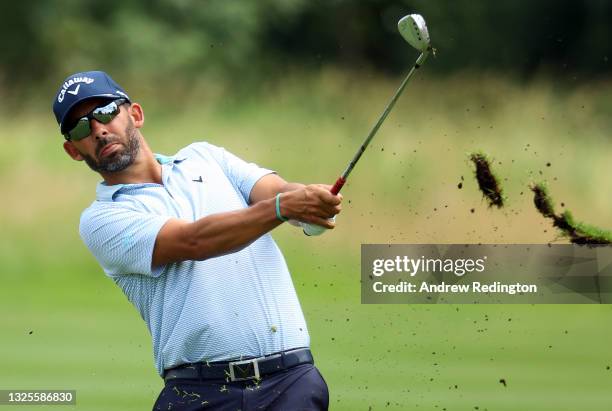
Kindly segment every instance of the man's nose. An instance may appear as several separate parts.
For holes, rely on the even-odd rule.
[[[106,125],[95,119],[91,119],[90,124],[91,132],[94,137],[98,139],[107,135],[108,133],[108,129],[107,131]]]

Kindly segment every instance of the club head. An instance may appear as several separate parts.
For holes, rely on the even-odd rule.
[[[424,18],[418,14],[411,14],[400,19],[398,23],[398,29],[403,38],[413,47],[422,52],[427,51],[430,47],[430,39],[427,27]]]

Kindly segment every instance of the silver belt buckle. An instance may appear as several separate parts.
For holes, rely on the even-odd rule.
[[[230,379],[232,382],[237,381],[243,381],[253,379],[259,380],[260,378],[258,363],[258,358],[247,360],[229,362]],[[250,365],[248,364],[252,364],[253,368],[253,375],[245,377],[236,377],[235,368],[236,366],[241,372],[242,370],[241,366],[246,365]],[[244,372],[241,373],[244,374]]]

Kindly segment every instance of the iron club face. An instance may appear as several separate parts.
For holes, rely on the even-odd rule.
[[[430,47],[430,39],[426,23],[423,17],[418,14],[412,14],[404,17],[398,22],[398,29],[403,38],[412,46],[416,49],[422,52],[426,52]]]

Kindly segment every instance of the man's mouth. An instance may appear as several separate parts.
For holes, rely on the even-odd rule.
[[[109,143],[100,151],[99,156],[100,157],[104,157],[113,153],[118,149],[119,149],[120,144],[118,143]]]

